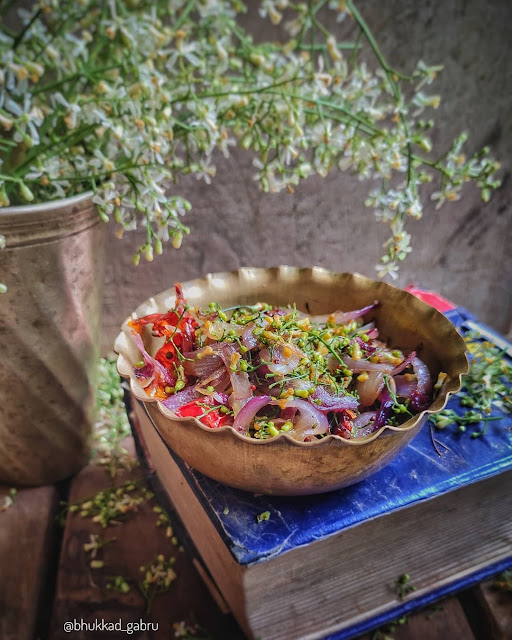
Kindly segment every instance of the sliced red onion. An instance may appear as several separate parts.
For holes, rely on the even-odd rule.
[[[412,358],[412,365],[418,381],[418,390],[420,393],[431,394],[432,390],[432,382],[430,373],[428,368],[424,362],[417,357]]]
[[[395,376],[400,373],[409,366],[412,362],[412,361],[416,356],[416,352],[412,351],[404,360],[401,364],[395,367],[391,373],[392,376]]]
[[[231,402],[235,417],[241,409],[249,400],[253,395],[249,379],[247,373],[242,371],[238,371],[236,372],[230,372],[229,375],[233,389],[233,393],[231,397]]]
[[[366,342],[360,337],[356,335],[355,340],[357,342],[361,349],[369,353],[371,353],[375,352],[377,348]]]
[[[174,380],[169,372],[162,364],[152,357],[149,354],[146,350],[142,338],[137,331],[132,330],[131,332],[134,340],[142,355],[146,366],[150,368],[152,372],[154,371],[161,379],[165,385],[174,385]],[[134,375],[137,375],[136,371]]]
[[[326,324],[329,318],[334,317],[336,324],[345,324],[366,314],[380,304],[378,300],[373,303],[357,310],[346,312],[337,311],[333,313],[319,316],[313,316],[310,318],[311,322],[322,324]]]
[[[183,362],[183,366],[185,374],[199,377],[203,377],[209,375],[218,369],[222,362],[221,358],[216,354],[212,354],[212,355],[191,361],[187,359]],[[191,358],[191,354],[183,354],[187,358]]]
[[[217,393],[224,392],[230,384],[230,378],[227,371],[225,370],[222,376],[221,376],[211,383],[214,387]]]
[[[312,383],[308,379],[304,378],[297,378],[286,382],[286,387],[290,387],[297,390],[309,390]]]
[[[384,376],[384,372],[369,372],[366,380],[362,382],[358,381],[356,388],[360,401],[360,405],[364,407],[369,407],[374,403],[385,384]]]
[[[321,434],[327,432],[329,428],[328,420],[325,415],[308,402],[297,398],[293,398],[277,401],[270,396],[265,395],[252,397],[240,410],[234,420],[233,427],[241,433],[246,434],[249,426],[260,409],[267,405],[279,406],[282,411],[282,418],[286,415],[290,414],[292,410],[300,414],[292,430],[288,432],[294,439],[303,440],[308,436]]]
[[[147,390],[151,384],[152,383],[155,381],[155,376],[153,373],[148,379],[144,379],[142,383],[141,384],[143,388]],[[137,376],[137,372],[135,372],[136,377]]]
[[[239,411],[235,417],[233,424],[233,428],[244,435],[246,435],[249,426],[260,409],[261,409],[272,401],[272,396],[264,395],[262,396],[257,396],[250,398],[247,402]]]
[[[412,391],[410,396],[411,400],[411,406],[418,412],[426,410],[430,406],[431,402],[431,396],[420,392],[416,389]]]
[[[213,397],[215,401],[219,404],[227,406],[229,400],[229,396],[227,395],[228,394],[215,392],[212,397]]]
[[[282,393],[279,385],[272,386],[272,381],[260,377],[258,382],[253,375],[249,375],[249,379],[253,386],[258,389],[258,393],[262,395],[269,395],[274,397],[278,397]]]
[[[317,400],[321,401],[321,404],[314,403],[315,407],[322,412],[335,412],[349,409],[353,410],[357,409],[359,402],[357,398],[347,395],[337,395],[330,392],[326,387],[319,385],[316,389],[314,394],[307,399],[311,402]]]
[[[389,392],[386,387],[381,393],[381,406],[376,415],[372,430],[375,431],[385,425],[389,417],[392,408],[394,403],[390,396]]]
[[[374,339],[378,338],[379,334],[379,332],[377,328],[376,327],[371,329],[365,334],[369,337],[368,338],[373,340]]]
[[[171,396],[161,401],[164,406],[170,410],[174,412],[181,407],[186,404],[202,397],[197,390],[193,386],[178,392]]]
[[[259,362],[263,363],[260,367],[262,373],[266,373],[271,372],[270,367],[273,362],[271,358],[269,349],[265,347],[259,351]]]
[[[215,343],[194,351],[183,353],[185,359],[183,363],[184,370],[187,375],[194,375],[198,377],[203,377],[212,373],[222,365],[222,361],[219,355],[219,351],[226,348],[227,343]]]
[[[249,378],[247,372],[238,370],[236,371],[231,371],[231,357],[236,351],[232,345],[226,345],[226,348],[220,351],[219,353],[228,371],[233,391],[230,401],[234,412],[235,417],[253,395]]]
[[[270,362],[267,366],[270,371],[275,374],[285,375],[292,372],[298,365],[303,356],[304,355],[300,353],[294,348],[290,356],[284,356],[283,354],[284,346],[278,344],[272,353],[272,359],[271,357],[269,349],[265,348],[260,351],[260,357],[263,362]]]
[[[360,414],[352,420],[353,427],[357,429],[361,429],[370,423],[376,417],[377,413],[376,411],[369,411]]]
[[[373,372],[392,373],[393,369],[393,365],[388,363],[375,363],[368,360],[362,359],[357,360],[347,357],[342,357],[341,359],[348,368],[354,372],[359,373],[364,371],[369,372]]]
[[[213,386],[216,391],[221,392],[225,390],[228,385],[230,381],[228,373],[225,368],[223,365],[212,374],[206,378],[201,380],[195,385],[197,390],[202,393],[206,393],[206,388],[209,386]]]
[[[417,389],[411,393],[411,405],[418,411],[423,411],[430,405],[432,393],[432,381],[430,373],[425,363],[417,357],[413,357],[412,362],[413,368],[417,378]]]
[[[401,398],[410,398],[413,391],[417,389],[417,384],[415,380],[409,380],[405,375],[400,375],[393,378],[396,386],[396,395]]]
[[[250,350],[258,346],[259,342],[257,338],[254,334],[255,324],[250,324],[252,325],[248,325],[242,335],[241,342],[246,348]]]
[[[366,333],[369,331],[375,328],[375,323],[376,322],[372,321],[358,328],[357,331],[360,335],[362,333]]]
[[[370,435],[374,432],[374,424],[373,419],[369,419],[371,420],[365,425],[357,429],[352,432],[352,437],[359,438],[364,437]],[[372,413],[376,415],[378,412],[368,412],[360,415],[366,415],[366,413]]]
[[[258,367],[257,372],[258,376],[264,380],[266,380],[268,374],[272,374],[267,364],[262,364]],[[269,378],[271,377],[270,375]]]
[[[150,363],[146,363],[141,367],[134,367],[134,373],[137,378],[153,378],[154,370],[154,366]]]
[[[307,436],[323,434],[329,431],[329,424],[326,416],[316,407],[307,401],[297,398],[291,398],[286,400],[286,409],[295,408],[299,411],[300,415],[293,428],[289,433],[294,438],[303,441]],[[273,404],[279,404],[280,403],[274,401]]]
[[[377,307],[381,303],[377,300],[372,303],[360,309],[349,312],[344,312],[340,314],[342,318],[339,322],[346,323],[353,320],[363,316],[371,310]]]
[[[297,412],[297,407],[293,406],[293,407],[289,406],[282,409],[280,417],[284,422],[293,420]]]
[[[244,333],[246,329],[245,325],[239,325],[237,324],[224,322],[220,320],[215,320],[204,324],[205,335],[211,339],[217,341],[221,340],[226,335],[230,332],[234,332],[239,338]]]

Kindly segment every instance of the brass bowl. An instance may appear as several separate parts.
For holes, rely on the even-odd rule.
[[[399,427],[385,426],[369,436],[348,440],[333,435],[308,443],[300,442],[285,433],[267,440],[249,439],[228,426],[213,430],[194,418],[176,418],[163,404],[148,397],[133,373],[133,367],[140,359],[140,353],[133,340],[126,320],[115,344],[120,375],[130,379],[131,392],[145,404],[151,418],[168,446],[188,464],[205,475],[231,486],[253,492],[280,495],[302,495],[326,492],[357,483],[387,465],[418,432],[430,414],[443,410],[449,394],[457,392],[461,386],[461,376],[469,371],[465,343],[449,320],[436,310],[409,293],[382,282],[377,282],[357,274],[335,274],[320,268],[297,268],[282,266],[269,269],[245,268],[229,273],[209,274],[203,278],[183,283],[184,296],[191,305],[206,307],[210,301],[215,301],[226,307],[236,304],[252,304],[261,301],[280,306],[295,302],[299,309],[315,314],[360,308],[377,300],[382,304],[371,312],[379,329],[380,337],[394,347],[408,352],[414,349],[427,364],[435,382],[440,371],[446,372],[447,377],[438,395],[428,409],[418,414]],[[134,312],[135,317],[166,311],[174,306],[175,297],[173,288],[159,294],[140,305]],[[148,340],[145,345],[150,353],[155,353],[157,347]]]

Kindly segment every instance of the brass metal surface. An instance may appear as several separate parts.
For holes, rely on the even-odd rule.
[[[418,414],[399,427],[385,426],[369,436],[348,440],[332,435],[310,443],[298,442],[286,433],[267,440],[249,439],[229,427],[210,429],[194,418],[177,418],[160,403],[149,398],[133,374],[133,367],[140,357],[126,320],[116,341],[119,374],[130,379],[130,387],[135,396],[144,402],[153,421],[167,444],[188,464],[211,478],[232,486],[254,492],[279,495],[295,495],[321,493],[356,483],[379,470],[394,458],[417,433],[431,413],[439,411],[445,406],[448,395],[460,389],[462,375],[468,371],[465,343],[451,323],[439,312],[409,293],[382,282],[377,282],[356,274],[335,274],[320,268],[298,268],[283,266],[269,269],[245,268],[229,273],[209,274],[203,278],[183,283],[184,296],[192,306],[206,307],[211,300],[225,307],[237,304],[251,304],[260,301],[282,306],[296,302],[298,308],[314,315],[359,308],[379,299],[380,305],[371,312],[378,326],[380,337],[394,347],[408,352],[414,349],[427,364],[435,381],[440,370],[448,375],[439,394],[428,409]],[[137,317],[165,311],[175,306],[174,288],[170,288],[140,305],[133,314]],[[148,351],[154,354],[158,345],[147,342]]]
[[[10,484],[49,484],[76,473],[88,460],[95,405],[94,398],[98,357],[98,344],[103,275],[105,226],[100,220],[89,193],[77,197],[41,205],[0,209],[0,233],[6,236],[6,248],[0,250],[0,280],[8,284],[8,292],[0,296],[0,352],[3,356],[0,371],[0,482]]]

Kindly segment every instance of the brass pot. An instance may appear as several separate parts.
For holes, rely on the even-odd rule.
[[[0,371],[0,483],[32,485],[52,483],[75,473],[88,461],[90,450],[90,438],[94,417],[96,377],[99,348],[99,328],[102,294],[105,228],[88,193],[68,199],[41,204],[0,209],[0,233],[6,236],[6,247],[0,251],[0,280],[8,286],[8,292],[0,296],[0,352],[3,356]]]
[[[243,269],[230,273],[210,274],[204,278],[183,283],[184,296],[192,306],[206,307],[210,301],[215,301],[226,307],[236,304],[253,304],[259,300],[280,306],[295,302],[298,308],[314,315],[359,308],[379,299],[380,306],[372,312],[383,340],[404,351],[418,350],[435,380],[440,371],[446,372],[447,377],[438,395],[428,409],[418,414],[399,427],[385,426],[369,436],[348,440],[332,435],[313,442],[299,442],[285,433],[267,440],[249,439],[230,427],[210,429],[194,418],[178,418],[159,402],[149,398],[133,374],[133,368],[141,354],[133,341],[126,321],[115,345],[119,373],[129,379],[132,393],[144,403],[153,422],[170,448],[192,467],[214,479],[234,487],[260,493],[282,495],[314,494],[337,489],[360,481],[379,470],[393,459],[417,433],[430,414],[441,410],[445,405],[449,394],[460,390],[462,376],[468,369],[465,344],[453,325],[442,314],[412,295],[382,282],[376,282],[356,274],[335,274],[319,268],[303,269],[283,266],[271,269]],[[174,306],[174,289],[169,289],[140,305],[135,311],[135,317],[166,310]],[[146,347],[150,353],[155,353],[155,345],[148,341]]]

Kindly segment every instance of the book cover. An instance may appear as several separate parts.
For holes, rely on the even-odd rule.
[[[291,551],[305,548],[312,543],[324,540],[368,522],[491,478],[506,472],[509,484],[512,476],[512,418],[494,406],[492,417],[497,419],[489,422],[485,437],[472,439],[469,433],[457,433],[452,430],[437,431],[429,422],[393,462],[376,474],[357,485],[329,493],[307,497],[280,497],[256,495],[228,487],[206,477],[192,469],[177,457],[172,457],[237,565],[248,568],[267,563]],[[402,604],[396,603],[368,619],[359,620],[331,638],[350,637],[405,612],[502,569],[512,564],[512,550],[509,542],[490,551],[482,565],[461,573],[453,570],[454,580],[445,581]],[[463,331],[465,324],[476,324],[476,318],[461,308],[444,310],[449,319]],[[448,408],[461,412],[460,397],[450,398]],[[493,484],[490,488],[489,500],[494,500]],[[488,328],[481,327],[486,336],[490,335]],[[485,527],[485,523],[476,522],[474,526]],[[448,515],[446,525],[451,526]]]

